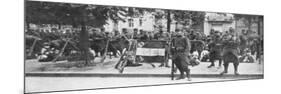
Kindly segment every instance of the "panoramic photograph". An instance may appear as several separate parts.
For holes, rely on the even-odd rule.
[[[150,8],[141,7],[105,5],[85,4],[61,2],[51,2],[26,0],[24,10],[25,10],[24,21],[24,79],[25,83],[24,88],[24,93],[37,93],[63,91],[83,90],[143,86],[165,85],[186,83],[187,84],[193,83],[229,81],[239,80],[260,79],[264,79],[264,43],[264,15],[230,13],[199,11]]]

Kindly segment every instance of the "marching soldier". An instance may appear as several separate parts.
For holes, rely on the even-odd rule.
[[[237,37],[235,36],[234,32],[230,27],[229,34],[225,35],[223,41],[223,49],[222,53],[224,64],[223,63],[224,67],[224,71],[220,74],[223,75],[228,72],[228,66],[230,62],[232,62],[234,66],[234,73],[235,75],[239,75],[238,70],[239,60],[238,55],[239,51],[238,47],[239,45],[239,41]]]
[[[172,40],[172,58],[173,62],[179,70],[180,72],[180,77],[176,79],[180,80],[178,79],[183,79],[185,78],[184,73],[186,73],[186,77],[187,77],[189,81],[191,81],[190,74],[190,68],[189,70],[188,66],[190,62],[189,58],[188,58],[191,46],[189,39],[186,37],[183,36],[185,35],[181,32],[177,32],[175,37]]]

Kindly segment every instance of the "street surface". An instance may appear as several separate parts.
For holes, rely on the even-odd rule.
[[[83,67],[84,68],[72,67],[68,67],[72,64],[70,62],[62,61],[56,63],[48,62],[38,62],[35,60],[27,60],[25,63],[25,73],[116,73],[114,74],[119,73],[118,70],[114,69],[114,67],[118,59],[116,58],[112,58],[114,59],[106,59],[104,63],[100,64],[100,62],[93,66]],[[124,70],[123,74],[136,74],[134,73],[141,74],[170,74],[171,70],[171,68],[162,67],[158,67],[160,64],[159,62],[157,63],[152,63],[156,66],[154,69],[150,64],[146,63],[141,63],[142,65],[141,66],[131,67],[126,67]],[[190,67],[191,69],[191,74],[218,74],[223,71],[223,65],[220,67],[218,67],[218,62],[215,62],[216,66],[211,68],[207,68],[210,64],[210,62],[203,62],[199,65],[194,67]],[[238,69],[240,74],[263,74],[263,64],[253,63],[240,63],[239,65],[239,69]],[[228,69],[229,74],[233,74],[234,72],[233,66],[232,62],[229,66],[229,71]],[[100,58],[98,58],[94,61],[98,62]]]
[[[126,77],[120,78],[116,78],[112,77],[108,78],[98,77],[26,77],[26,92],[38,92],[55,91],[68,90],[87,89],[103,88],[118,87],[136,86],[145,85],[154,85],[165,84],[182,83],[201,82],[209,81],[213,81],[232,80],[230,79],[208,78],[193,78],[192,81],[187,81],[187,79],[178,80],[174,80],[172,81],[169,77],[165,78],[142,77],[140,78],[124,78]]]
[[[230,64],[229,69],[229,73],[224,76],[213,76],[218,74],[223,71],[223,67],[219,68],[216,62],[216,67],[208,68],[206,67],[211,63],[207,62],[203,62],[199,65],[191,68],[192,81],[187,81],[187,79],[177,80],[171,80],[170,76],[171,68],[162,67],[158,67],[161,63],[152,63],[156,65],[156,68],[154,68],[149,64],[141,62],[142,66],[132,67],[126,67],[123,74],[119,74],[118,70],[114,69],[114,66],[116,62],[116,58],[113,59],[107,59],[104,63],[100,64],[96,64],[95,66],[83,67],[83,68],[64,66],[69,64],[69,62],[61,61],[56,63],[48,62],[40,63],[33,60],[27,60],[25,63],[25,70],[26,74],[32,74],[36,73],[40,76],[26,76],[25,81],[25,88],[26,92],[38,92],[57,91],[66,90],[89,89],[105,88],[116,87],[126,87],[130,86],[151,85],[169,84],[180,83],[190,83],[197,82],[216,81],[235,80],[244,79],[263,79],[263,64],[253,63],[240,63],[239,70],[240,76],[233,76],[233,66],[234,65]],[[44,76],[44,73],[53,74],[53,73],[62,74],[75,74],[73,73],[82,74],[79,76],[69,76],[71,77],[63,76]],[[106,76],[100,76],[99,74],[108,75]],[[163,75],[158,77],[154,75]],[[88,76],[87,75],[95,74],[92,76]],[[178,76],[179,72],[176,72],[177,76]],[[86,76],[80,76],[85,74]],[[129,75],[137,75],[135,76],[131,76]],[[145,76],[147,75],[153,75],[151,76]],[[256,75],[252,77],[251,75]],[[262,75],[260,76],[255,76],[257,75]],[[197,76],[202,75],[204,76]]]

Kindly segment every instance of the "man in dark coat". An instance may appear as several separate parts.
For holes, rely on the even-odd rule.
[[[210,55],[209,53],[211,65],[208,66],[208,68],[210,68],[214,66],[215,66],[215,60],[219,60],[219,67],[221,67],[222,59],[221,53],[222,51],[222,46],[220,34],[219,36],[218,33],[212,36],[214,36],[213,38],[208,46],[210,50]]]
[[[132,38],[135,39],[139,39],[139,31],[136,27],[134,30],[133,28],[133,33]]]
[[[148,35],[147,34],[145,30],[144,32],[141,28],[139,38],[140,41],[145,41],[149,39]]]
[[[158,33],[155,34],[154,38],[157,40],[166,40],[167,41],[169,37],[168,33],[164,33],[164,32],[161,28]]]
[[[161,45],[163,48],[163,45],[165,49],[168,49],[168,43],[170,36],[166,31],[165,33],[161,27],[159,31],[159,32],[156,33],[154,38],[157,40],[161,41],[163,41],[158,43],[160,43],[159,46]],[[163,67],[163,66],[167,67],[171,67],[168,65],[167,58],[165,58],[163,63],[160,63],[162,64],[158,67]],[[168,52],[167,51],[169,50],[166,50],[165,53],[167,56]]]
[[[191,81],[190,74],[190,68],[189,70],[188,66],[190,62],[189,58],[188,58],[191,46],[190,41],[187,37],[184,37],[184,34],[181,32],[177,32],[175,37],[172,40],[172,58],[173,62],[179,70],[180,72],[180,77],[176,79],[183,79],[185,78],[184,73],[184,72],[186,73],[186,77],[187,77],[189,81]]]
[[[240,51],[242,52],[240,52],[242,56],[244,53],[244,52],[248,45],[248,35],[247,31],[243,29],[242,32],[243,33],[239,36],[240,42],[241,40],[240,45]]]
[[[236,36],[232,34],[229,34],[225,36],[227,38],[224,38],[223,43],[223,49],[222,53],[224,64],[224,71],[220,74],[223,75],[228,72],[228,66],[230,62],[232,62],[234,66],[234,73],[235,75],[239,75],[238,70],[239,60],[238,56],[239,52],[238,45],[239,47],[239,40]]]
[[[127,40],[130,39],[132,39],[132,34],[128,32],[127,28],[123,28],[122,31],[121,38],[123,38]]]

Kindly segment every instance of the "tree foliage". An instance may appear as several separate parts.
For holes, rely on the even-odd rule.
[[[191,20],[192,24],[191,22],[191,26],[194,26],[203,24],[205,17],[205,12],[189,11],[177,10],[172,11],[173,15],[174,13],[173,19],[178,22],[185,25],[188,23],[188,20]]]
[[[251,27],[253,24],[257,24],[258,22],[258,16],[254,15],[250,15],[240,14],[234,14],[235,19],[236,21],[241,20],[242,20],[244,24],[248,27],[249,30],[251,30]]]
[[[125,8],[121,7],[106,7],[98,5],[78,4],[63,3],[45,2],[31,1],[27,1],[26,6],[26,20],[28,23],[41,24],[57,24],[68,25],[79,26],[83,23],[82,22],[86,24],[87,26],[100,27],[104,25],[109,18],[113,20],[113,21],[117,21],[121,20],[124,21],[121,16],[126,16],[126,12]]]
[[[87,65],[90,63],[89,50],[89,35],[86,26],[101,27],[106,24],[108,19],[110,19],[116,22],[120,20],[124,20],[122,18],[125,14],[127,12],[124,7],[106,7],[97,5],[81,4],[62,3],[52,2],[46,2],[30,1],[26,1],[26,22],[28,26],[30,22],[31,23],[38,25],[43,24],[47,24],[68,25],[72,25],[72,27],[77,27],[81,28],[81,30],[79,34],[79,49],[82,55],[81,54],[81,59],[85,60],[85,64]]]

